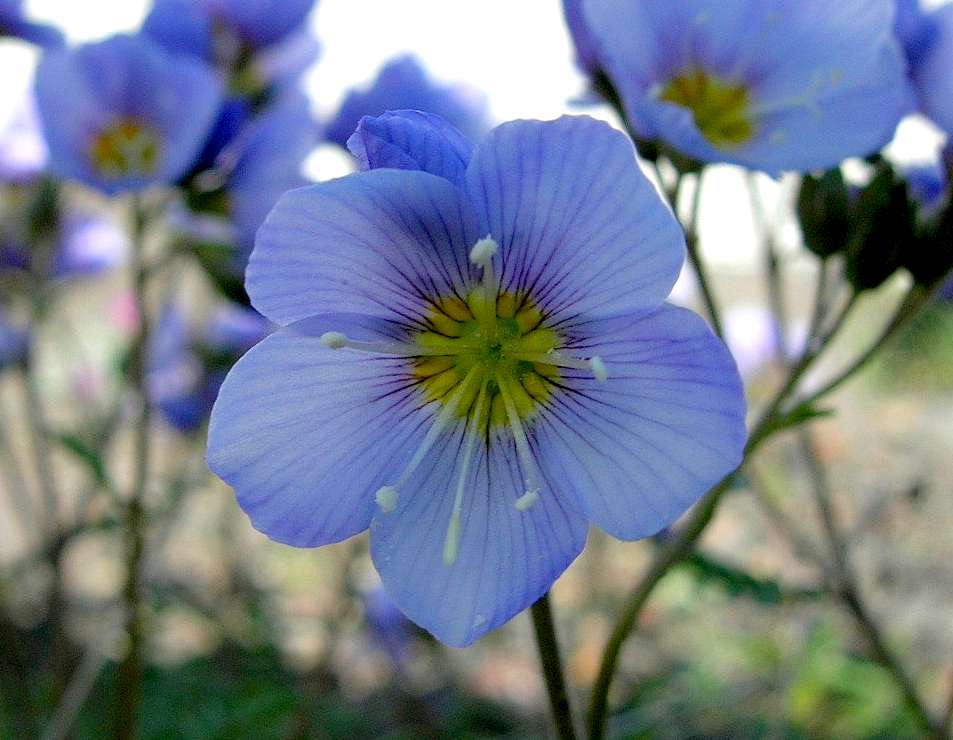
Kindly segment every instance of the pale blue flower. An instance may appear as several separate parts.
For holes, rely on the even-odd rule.
[[[301,547],[341,541],[370,527],[372,556],[388,594],[408,617],[450,645],[465,646],[538,600],[583,548],[590,521],[623,540],[646,537],[669,525],[742,459],[745,407],[740,378],[729,352],[696,314],[664,303],[685,258],[682,230],[637,164],[631,142],[606,124],[584,117],[512,122],[494,129],[470,154],[428,117],[414,113],[403,128],[390,116],[374,134],[408,153],[404,169],[374,169],[286,193],[261,228],[248,269],[246,287],[256,308],[281,327],[242,358],[227,376],[211,416],[208,462],[231,485],[254,526],[276,540]]]
[[[23,0],[0,0],[0,38],[7,36],[19,38],[45,47],[62,45],[63,41],[62,33],[57,29],[49,25],[30,21],[25,17],[23,9]]]
[[[328,124],[325,134],[329,141],[344,146],[363,116],[377,116],[389,111],[411,109],[422,111],[440,116],[473,140],[481,138],[489,129],[487,100],[484,95],[470,86],[459,84],[441,84],[433,80],[419,61],[412,54],[392,59],[381,69],[373,83],[368,88],[348,92],[334,119]]]
[[[922,35],[915,48],[915,56],[911,59],[910,76],[914,86],[921,111],[949,135],[953,135],[953,5],[947,4],[925,15],[921,21]]]
[[[630,123],[642,139],[661,139],[684,155],[706,162],[729,162],[772,172],[828,168],[848,157],[874,153],[891,139],[898,121],[913,106],[903,57],[893,31],[894,5],[886,0],[582,0],[584,13],[602,65],[620,96]]]
[[[47,51],[39,66],[36,81],[36,97],[50,154],[50,168],[54,173],[86,183],[109,194],[144,188],[154,184],[171,184],[191,167],[214,121],[220,101],[220,83],[209,68],[188,56],[172,55],[145,37],[121,35],[73,49]]]

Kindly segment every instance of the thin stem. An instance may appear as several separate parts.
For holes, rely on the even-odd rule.
[[[540,658],[541,665],[546,685],[557,736],[562,740],[575,740],[576,736],[568,694],[563,671],[550,601],[548,593],[532,605],[531,612]]]
[[[761,196],[758,189],[757,174],[753,172],[748,172],[745,179],[756,230],[763,249],[765,264],[764,268],[767,287],[769,305],[776,322],[774,333],[776,356],[783,363],[787,362],[788,350],[787,337],[788,319],[787,309],[784,293],[784,285],[781,262],[774,239],[770,233]]]
[[[604,736],[608,702],[608,694],[623,644],[635,626],[643,609],[655,587],[673,566],[685,558],[712,519],[723,494],[731,488],[738,470],[727,476],[705,495],[690,514],[687,522],[656,554],[649,567],[626,600],[620,617],[607,643],[590,701],[588,720],[590,740],[598,740]],[[761,444],[780,428],[777,422],[781,408],[807,370],[833,340],[843,326],[856,301],[856,295],[847,303],[819,342],[806,348],[799,362],[790,369],[786,379],[753,428],[746,446],[744,458],[748,458]]]
[[[133,246],[131,263],[134,296],[139,317],[139,328],[131,349],[129,369],[129,382],[137,392],[141,403],[141,411],[134,433],[134,472],[132,488],[125,512],[125,553],[127,568],[126,580],[122,594],[126,612],[127,653],[118,670],[115,736],[118,740],[132,740],[136,733],[137,716],[142,690],[142,648],[143,644],[142,583],[142,565],[145,541],[145,523],[143,500],[149,473],[151,453],[149,435],[151,408],[146,391],[146,357],[150,334],[150,325],[146,295],[147,271],[143,253],[147,220],[143,207],[137,198],[133,205]]]
[[[895,336],[922,308],[930,298],[932,292],[915,285],[905,296],[899,308],[880,334],[863,353],[837,375],[797,404],[798,409],[809,407],[822,397],[831,393],[865,367],[881,349],[883,345]]]
[[[812,482],[812,491],[831,553],[837,592],[869,644],[876,660],[890,673],[901,692],[908,707],[925,732],[935,732],[939,727],[920,698],[914,683],[899,659],[889,647],[878,624],[864,600],[850,562],[848,545],[840,531],[832,504],[832,494],[826,472],[817,457],[812,437],[807,429],[800,429],[798,438],[801,454],[807,464]]]
[[[698,222],[704,170],[698,173],[685,232],[688,256],[696,275],[706,310],[716,334],[720,337],[724,338],[724,329],[717,302],[707,270],[699,251]],[[677,208],[677,203],[673,203],[673,208]]]

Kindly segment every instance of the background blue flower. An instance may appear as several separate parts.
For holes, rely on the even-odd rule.
[[[473,140],[481,138],[489,128],[488,109],[485,95],[466,85],[458,84],[441,85],[432,80],[420,62],[410,54],[392,60],[383,67],[374,81],[367,89],[350,91],[341,104],[336,116],[327,126],[325,134],[327,139],[344,147],[363,116],[377,116],[387,111],[413,109],[434,114],[444,119]]]
[[[730,162],[771,172],[829,167],[850,156],[871,154],[889,141],[901,117],[913,107],[902,56],[893,33],[894,5],[883,0],[847,0],[833,4],[824,0],[646,0],[583,0],[584,15],[601,54],[601,62],[622,99],[628,119],[640,138],[661,139],[684,155],[707,162]]]
[[[910,75],[914,85],[922,112],[948,134],[953,134],[953,54],[953,6],[947,4],[929,13],[920,23],[926,28],[925,39],[920,41],[910,69]]]
[[[0,37],[7,36],[16,37],[43,46],[55,46],[62,45],[63,41],[62,33],[57,29],[46,24],[32,22],[26,19],[23,8],[23,0],[0,0]]]
[[[51,168],[59,175],[78,180],[110,194],[147,187],[153,184],[171,184],[191,167],[215,118],[220,99],[220,84],[211,70],[190,57],[171,55],[143,36],[117,36],[72,50],[49,50],[38,67],[36,81],[37,101],[50,153]]]

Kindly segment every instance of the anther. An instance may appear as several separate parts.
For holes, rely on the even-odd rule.
[[[527,492],[517,499],[514,504],[516,509],[521,512],[530,509],[539,499],[539,490],[532,490]]]
[[[499,245],[489,234],[487,236],[479,240],[470,251],[470,261],[482,267],[486,267],[492,260],[499,250]]]
[[[396,509],[398,502],[398,491],[396,487],[392,486],[383,486],[376,491],[375,498],[376,503],[384,513],[391,513]]]
[[[348,343],[347,335],[339,332],[329,331],[321,335],[320,340],[323,345],[331,349],[340,349],[346,347]]]
[[[600,356],[597,355],[590,358],[589,362],[593,375],[596,379],[598,381],[602,383],[606,382],[608,378],[608,371],[603,361]]]

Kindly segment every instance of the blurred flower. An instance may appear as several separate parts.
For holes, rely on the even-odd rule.
[[[20,329],[9,321],[0,310],[0,370],[18,363],[24,359],[28,350],[29,334],[25,329]]]
[[[364,613],[366,626],[374,642],[387,654],[398,669],[402,668],[407,662],[410,656],[414,631],[413,625],[404,615],[382,587],[378,586],[364,595]]]
[[[847,157],[872,153],[889,141],[899,120],[913,106],[903,60],[892,27],[894,16],[892,3],[879,0],[710,0],[582,0],[590,31],[599,44],[602,64],[622,100],[630,122],[642,139],[662,139],[684,155],[706,162],[729,162],[774,173],[783,170],[807,170],[832,166]]]
[[[917,205],[921,218],[928,218],[936,213],[946,200],[948,179],[946,170],[943,164],[938,160],[934,162],[908,166],[902,170],[901,174],[907,184],[909,193]]]
[[[190,168],[206,138],[220,103],[220,86],[212,71],[189,57],[171,55],[145,37],[119,36],[71,50],[48,51],[38,67],[36,83],[37,100],[50,153],[50,169],[63,176],[74,178],[110,194],[141,189],[153,184],[170,184]]]
[[[916,91],[920,108],[929,118],[948,134],[953,135],[953,5],[947,4],[923,16],[920,25],[919,39],[912,43],[908,42],[908,53],[911,57],[910,77]]]
[[[60,31],[48,25],[29,21],[24,18],[23,9],[23,0],[0,0],[0,37],[7,36],[16,37],[43,46],[57,46],[63,44],[63,37]]]
[[[287,191],[308,183],[302,174],[302,163],[317,144],[317,128],[312,116],[308,98],[297,90],[286,94],[251,122],[235,142],[233,151],[225,156],[234,156],[234,165],[228,178],[227,186],[231,208],[231,218],[238,231],[240,247],[243,256],[242,269],[253,244],[256,232],[281,195]]]
[[[254,305],[282,327],[236,363],[223,385],[210,422],[208,465],[232,486],[254,526],[279,542],[310,547],[339,541],[371,527],[371,555],[389,595],[408,617],[450,645],[465,646],[535,602],[582,550],[590,520],[623,540],[648,536],[671,523],[740,461],[745,438],[743,390],[727,349],[695,313],[663,304],[684,260],[683,232],[637,164],[629,140],[605,124],[585,117],[506,123],[489,134],[459,171],[459,133],[451,138],[416,111],[407,126],[376,129],[420,164],[434,163],[433,171],[375,169],[292,191],[283,196],[259,232],[245,283]]]
[[[335,118],[327,127],[325,138],[344,147],[363,116],[377,116],[387,111],[414,109],[438,115],[458,129],[467,137],[474,140],[482,138],[489,128],[486,96],[471,87],[459,84],[443,85],[434,82],[417,59],[409,55],[394,59],[385,65],[369,88],[349,92],[342,103]]]
[[[57,240],[50,261],[48,277],[62,279],[94,276],[114,268],[123,262],[128,251],[128,236],[112,221],[99,215],[81,211],[68,211],[59,218]],[[0,273],[6,270],[30,270],[32,265],[31,249],[26,243],[8,234],[5,238],[0,235]]]
[[[896,0],[896,8],[895,31],[911,68],[916,67],[936,38],[936,25],[931,15],[924,10],[920,0]]]
[[[747,378],[753,377],[766,368],[776,358],[780,327],[772,312],[757,304],[744,304],[730,307],[725,313],[725,334],[727,343],[737,364],[742,377]],[[800,356],[806,341],[806,327],[801,321],[788,328],[786,351],[789,359]]]
[[[148,387],[150,399],[170,425],[184,433],[196,430],[208,415],[226,372],[237,357],[249,349],[268,333],[270,324],[253,310],[234,304],[228,304],[217,309],[200,333],[194,334],[177,304],[168,303],[163,310],[151,338],[148,366]]]
[[[0,182],[6,183],[25,184],[35,181],[46,169],[48,158],[48,151],[41,129],[34,98],[29,94],[0,135]]]
[[[583,0],[563,0],[563,10],[568,29],[574,45],[576,62],[577,66],[584,72],[591,75],[600,72],[598,49],[583,15]]]
[[[236,64],[250,53],[263,50],[269,55],[262,71],[266,72],[266,80],[273,81],[304,68],[316,59],[318,46],[305,23],[317,0],[156,0],[142,27],[142,32],[170,51],[191,54],[209,62],[226,67]]]

